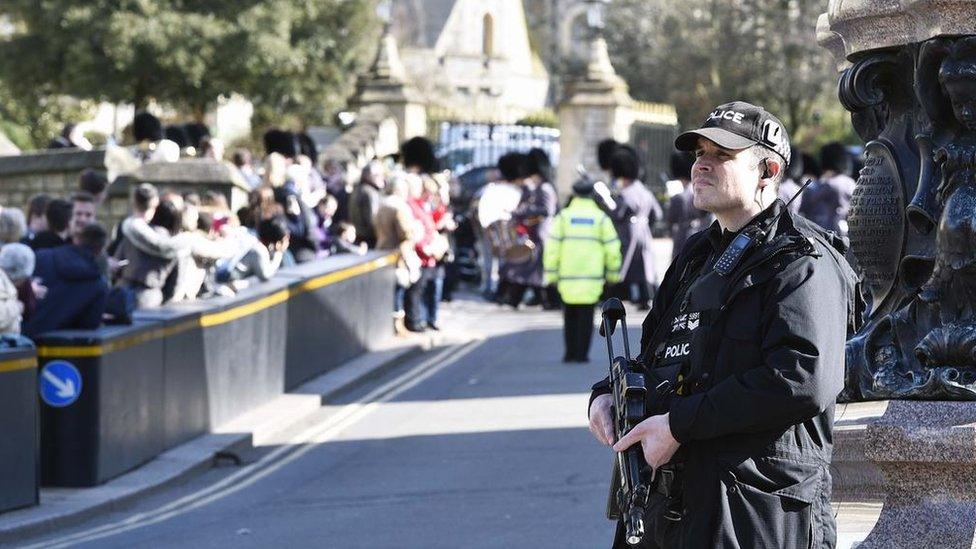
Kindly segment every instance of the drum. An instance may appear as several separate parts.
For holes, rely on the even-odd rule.
[[[502,256],[507,263],[524,263],[530,261],[534,256],[536,247],[534,242],[526,236],[520,234],[518,241],[504,252]]]
[[[535,245],[528,236],[520,233],[516,224],[510,220],[499,220],[488,226],[485,230],[485,235],[492,249],[492,253],[510,263],[521,263],[531,259],[535,251]]]
[[[510,220],[499,220],[494,222],[485,228],[485,236],[492,249],[493,254],[500,257],[511,247],[517,243],[520,236],[514,223]]]

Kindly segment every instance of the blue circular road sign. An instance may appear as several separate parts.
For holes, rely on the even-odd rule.
[[[69,362],[61,360],[49,361],[42,369],[39,382],[39,390],[42,400],[50,406],[55,407],[63,407],[68,406],[75,402],[81,394],[82,386],[81,376],[77,368]]]

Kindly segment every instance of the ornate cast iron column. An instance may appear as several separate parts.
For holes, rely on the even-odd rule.
[[[858,180],[850,216],[851,259],[862,278],[870,302],[866,325],[847,343],[847,384],[842,397],[848,400],[890,399],[882,416],[867,423],[858,442],[850,447],[883,473],[884,505],[876,525],[861,545],[862,549],[919,548],[976,548],[976,403],[976,387],[976,0],[831,0],[829,11],[818,21],[818,41],[834,54],[842,71],[839,93],[857,132],[866,141],[866,162]]]
[[[908,1],[835,0],[817,24],[820,43],[833,52],[843,69],[839,87],[840,100],[851,115],[856,132],[866,141],[866,161],[855,191],[850,214],[851,260],[862,277],[869,301],[868,322],[848,343],[846,400],[897,399],[976,400],[976,176],[976,35],[976,2],[920,0]]]

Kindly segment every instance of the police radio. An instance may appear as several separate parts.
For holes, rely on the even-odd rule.
[[[778,222],[779,218],[812,182],[809,178],[786,204],[780,212],[761,227],[753,225],[747,226],[735,237],[716,262],[713,270],[724,277],[734,271],[746,253],[758,242],[765,238],[768,230]]]

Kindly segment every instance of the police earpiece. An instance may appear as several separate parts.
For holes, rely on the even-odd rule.
[[[772,174],[768,163],[768,159],[763,158],[759,166],[761,170],[760,181],[756,190],[756,196],[754,200],[761,209],[765,208],[762,199],[762,193],[766,185],[763,181],[772,177]]]

